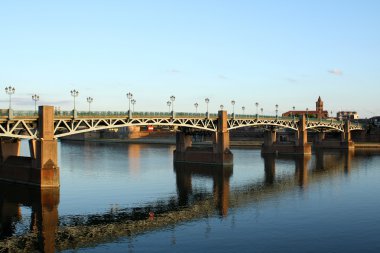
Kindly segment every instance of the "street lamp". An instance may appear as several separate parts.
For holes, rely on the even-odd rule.
[[[278,104],[275,105],[276,111],[275,109],[276,113],[276,120],[278,117]]]
[[[5,88],[5,92],[9,95],[9,110],[11,110],[11,94],[12,96],[15,92],[15,88],[11,86]]]
[[[75,90],[72,90],[70,91],[72,96],[73,96],[74,100],[74,108],[73,109],[75,113],[76,107],[76,99],[75,99],[79,94],[79,92],[78,91],[74,89]]]
[[[194,104],[196,112],[197,114],[198,103],[196,103]]]
[[[257,102],[255,103],[256,109],[256,116],[258,116],[258,109],[259,103]]]
[[[244,116],[245,114],[245,106],[242,106],[242,110]]]
[[[167,105],[169,108],[169,114],[171,110],[170,109],[172,103],[169,101],[167,101]]]
[[[294,120],[295,116],[295,106],[292,107],[293,110],[292,115]]]
[[[209,115],[208,108],[208,106],[210,99],[208,98],[205,99],[206,105],[206,109],[207,107],[206,112],[206,117],[210,116]]]
[[[261,115],[263,115],[263,108],[261,108],[260,111],[261,111]]]
[[[308,110],[310,109],[306,108],[306,118],[308,121]]]
[[[39,95],[35,94],[33,95],[32,96],[32,100],[34,100],[35,108],[35,114],[37,114],[37,101],[39,101]]]
[[[130,110],[131,100],[133,98],[133,94],[130,92],[129,91],[126,95],[129,101],[129,105],[128,114],[130,114]]]
[[[222,105],[220,105],[220,109],[223,110],[224,108],[224,106]]]
[[[134,99],[131,100],[132,106],[132,112],[134,112],[134,105],[136,104],[136,100]]]
[[[232,113],[234,116],[234,110],[235,100],[232,100],[231,103],[233,107],[233,113]]]
[[[172,107],[172,111],[174,112],[174,106],[175,96],[172,95],[170,98]]]
[[[93,101],[93,98],[91,97],[87,97],[87,101],[89,105],[89,111],[88,109],[89,114],[91,111],[91,107],[90,106]]]

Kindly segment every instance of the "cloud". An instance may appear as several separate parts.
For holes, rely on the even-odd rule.
[[[287,78],[286,80],[291,83],[296,83],[299,81],[293,78]]]
[[[226,80],[227,79],[229,78],[221,74],[219,76],[218,74],[218,78]]]
[[[170,73],[175,73],[173,74],[179,73],[181,72],[177,69],[172,69],[167,71]]]
[[[329,73],[333,75],[339,76],[343,75],[343,74],[342,70],[338,69],[331,69],[327,71],[329,72]]]

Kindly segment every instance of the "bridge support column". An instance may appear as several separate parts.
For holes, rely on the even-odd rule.
[[[276,133],[274,129],[272,129],[269,131],[265,132],[264,137],[264,143],[262,147],[262,153],[265,154],[275,153],[286,154],[308,155],[311,154],[311,145],[307,142],[307,138],[306,121],[304,116],[301,116],[298,125],[298,130],[295,135],[295,140],[296,140],[294,144],[284,144],[276,142]]]
[[[20,141],[19,139],[9,140],[4,139],[0,139],[0,159],[1,163],[5,162],[10,156],[19,156],[20,152]]]
[[[311,155],[311,146],[308,142],[307,136],[307,132],[306,125],[307,127],[306,120],[306,119],[304,115],[301,115],[298,124],[298,144],[295,149],[295,153],[298,154],[304,154]]]
[[[230,138],[229,133],[227,129],[228,128],[227,121],[227,112],[225,111],[219,111],[218,114],[218,129],[214,139],[213,151],[215,156],[216,164],[227,165],[232,165],[233,161],[233,155],[231,151],[230,150]]]
[[[39,139],[35,142],[34,148],[35,160],[33,166],[37,171],[40,171],[39,183],[41,187],[59,187],[59,172],[57,150],[57,141],[54,137],[54,106],[39,106],[39,126],[38,130],[39,134]]]
[[[218,118],[218,127],[217,132],[213,134],[213,146],[211,147],[196,148],[192,147],[192,136],[182,132],[178,132],[176,135],[176,149],[174,152],[174,162],[200,163],[203,164],[230,165],[232,165],[233,161],[233,155],[229,148],[230,143],[229,138],[229,133],[227,129],[227,111],[219,111]]]
[[[38,136],[39,135],[37,140],[31,140],[29,143],[31,157],[17,157],[15,160],[13,157],[19,154],[20,142],[19,140],[11,143],[2,142],[0,146],[5,159],[0,168],[0,179],[7,181],[38,186],[42,188],[49,187],[59,187],[59,169],[57,163],[57,140],[54,139],[54,106],[40,106],[39,109]]]
[[[344,126],[344,130],[341,135],[341,148],[348,150],[354,150],[355,146],[354,147],[354,143],[351,138],[350,125],[350,121],[346,120]]]

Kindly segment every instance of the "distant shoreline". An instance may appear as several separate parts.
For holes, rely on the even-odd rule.
[[[63,141],[87,142],[106,143],[119,143],[140,144],[152,144],[173,145],[177,144],[175,138],[147,138],[125,139],[118,139],[87,139],[83,140],[71,139],[63,139]],[[235,147],[253,147],[257,148],[262,146],[263,141],[243,141],[230,141],[230,146]],[[360,142],[355,142],[355,148],[362,149],[380,149],[380,143]],[[213,144],[209,141],[204,142],[194,142],[193,145],[196,146],[210,145]]]

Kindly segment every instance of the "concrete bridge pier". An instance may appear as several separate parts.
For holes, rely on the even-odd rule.
[[[298,143],[296,143],[295,152],[295,154],[310,155],[311,155],[311,144],[308,143],[306,124],[306,119],[304,115],[301,115],[298,124]]]
[[[174,162],[197,163],[203,164],[224,165],[232,165],[233,161],[233,155],[229,149],[230,143],[229,137],[229,133],[227,129],[227,111],[219,111],[218,120],[218,125],[217,132],[213,133],[213,143],[212,147],[192,147],[192,135],[189,134],[183,131],[176,132],[176,149],[174,152]]]
[[[345,121],[344,125],[343,130],[341,133],[341,137],[340,141],[338,140],[333,141],[329,140],[325,140],[325,137],[323,132],[319,132],[313,144],[315,148],[320,149],[333,149],[350,150],[354,150],[355,146],[354,147],[354,143],[351,138],[350,125],[350,121]]]
[[[20,146],[21,142],[20,139],[8,139],[0,138],[0,162],[2,163],[6,161],[9,157],[14,156],[16,157],[19,156],[20,152]]]
[[[39,129],[38,127],[39,137],[37,141],[31,142],[30,146],[31,150],[33,164],[33,168],[37,173],[37,183],[42,187],[59,187],[59,173],[57,149],[57,141],[54,137],[54,106],[40,106],[39,109]]]
[[[262,154],[286,154],[307,155],[311,155],[311,145],[308,143],[307,138],[306,120],[304,116],[301,116],[298,125],[298,130],[295,135],[295,144],[289,143],[284,144],[276,142],[276,133],[273,128],[268,131],[264,132],[264,143],[262,147]]]
[[[11,182],[33,185],[43,188],[48,187],[59,187],[59,171],[57,159],[57,141],[54,137],[54,106],[40,106],[39,109],[38,136],[38,140],[30,140],[29,144],[31,157],[20,157],[20,140],[1,141],[0,149],[2,158],[2,163],[0,169],[0,179]]]
[[[350,121],[346,120],[344,126],[344,130],[341,135],[341,148],[345,149],[346,150],[354,150],[355,146],[354,143],[351,138],[350,125],[351,124]]]

